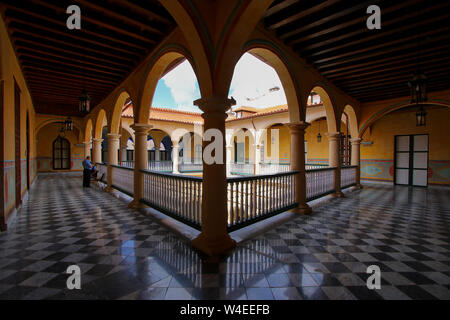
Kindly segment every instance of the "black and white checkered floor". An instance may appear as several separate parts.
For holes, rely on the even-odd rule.
[[[184,242],[171,232],[148,217],[128,208],[124,202],[93,188],[83,190],[80,177],[61,175],[41,175],[18,216],[16,224],[5,233],[0,234],[0,299],[299,299],[450,299],[450,189],[394,187],[382,185],[369,186],[360,191],[350,192],[345,199],[334,199],[315,209],[312,216],[306,217],[301,216],[239,246],[233,253],[216,263],[205,261]],[[82,270],[80,290],[67,290],[67,266],[77,264]],[[369,290],[366,285],[367,269],[372,264],[381,268],[381,290]]]

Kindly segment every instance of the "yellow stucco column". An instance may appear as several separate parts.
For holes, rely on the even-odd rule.
[[[84,146],[84,160],[87,156],[91,156],[91,143],[92,145],[91,141],[86,141],[88,142],[83,142]]]
[[[340,182],[341,178],[341,168],[340,145],[340,141],[341,133],[327,133],[328,138],[329,142],[329,167],[336,167],[335,174],[335,192],[333,195],[336,197],[342,197],[344,196],[341,190],[341,186]]]
[[[360,138],[352,138],[351,140],[350,138],[351,144],[351,165],[353,166],[357,166],[356,173],[356,187],[358,188],[362,188],[362,186],[360,183],[360,146],[362,139]]]
[[[225,135],[225,120],[227,116],[226,111],[230,109],[235,103],[234,99],[229,99],[225,96],[213,96],[211,97],[199,99],[194,102],[203,112],[204,125],[205,135],[211,129],[219,130],[221,134],[221,144],[222,150],[214,150],[220,154],[220,159],[219,163],[207,164],[205,161],[205,153],[203,156],[203,175],[202,198],[202,206],[201,221],[202,227],[200,235],[192,241],[192,245],[210,256],[215,256],[233,249],[237,243],[230,237],[227,231],[227,193],[226,170]],[[212,142],[204,140],[203,145],[204,148]]]
[[[253,144],[254,148],[253,148],[255,153],[254,154],[254,162],[255,160],[254,167],[254,173],[255,175],[259,175],[260,173],[261,152],[260,145],[258,144]]]
[[[103,139],[93,139],[93,159],[92,159],[94,163],[101,163],[101,144],[103,141]]]
[[[172,173],[177,174],[179,173],[178,167],[179,161],[179,145],[178,141],[174,140],[172,140]]]
[[[295,199],[298,204],[297,208],[293,210],[300,214],[310,214],[312,211],[311,207],[306,203],[306,181],[305,158],[304,142],[305,130],[310,124],[306,122],[301,121],[299,122],[291,123],[287,124],[291,134],[291,171],[300,171],[295,177]]]
[[[137,123],[130,126],[134,130],[135,138],[135,143],[134,147],[135,151],[134,168],[134,198],[132,202],[130,202],[129,207],[136,208],[141,208],[145,206],[139,201],[143,196],[144,187],[143,184],[143,175],[140,170],[149,168],[148,167],[147,136],[149,130],[153,127],[148,124],[144,124]]]
[[[120,134],[115,134],[109,133],[108,135],[107,133],[108,145],[108,153],[107,176],[107,186],[104,191],[110,192],[112,191],[113,177],[113,169],[112,165],[118,165],[118,153],[120,142]]]

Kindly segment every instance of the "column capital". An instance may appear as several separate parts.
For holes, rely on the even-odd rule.
[[[351,138],[350,141],[352,145],[360,145],[360,144],[362,140],[361,138]]]
[[[204,113],[221,113],[225,114],[226,111],[236,104],[236,102],[233,97],[231,99],[226,96],[212,96],[203,98],[194,101],[194,105],[198,106]]]
[[[108,140],[116,140],[120,139],[121,135],[119,134],[112,133],[108,133],[107,136]]]
[[[100,143],[104,141],[104,139],[99,139],[95,138],[91,140],[95,143]]]
[[[149,130],[150,131],[153,126],[149,124],[139,123],[135,123],[130,126],[134,131],[135,133],[135,135],[138,134],[141,134],[139,135],[147,134]]]
[[[84,141],[83,144],[86,145],[91,145],[92,142],[90,141]]]
[[[305,131],[308,126],[310,126],[310,123],[302,121],[297,121],[299,122],[294,122],[286,124],[288,127],[291,133],[300,133]]]
[[[324,134],[328,137],[328,139],[331,141],[335,141],[339,139],[340,139],[340,138],[342,134],[339,132],[328,132]]]

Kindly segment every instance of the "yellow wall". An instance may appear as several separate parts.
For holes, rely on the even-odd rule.
[[[282,124],[278,124],[270,127],[267,130],[267,140],[264,134],[262,140],[264,143],[264,157],[265,161],[270,161],[272,148],[272,134],[271,130],[278,130],[279,140],[279,158],[280,162],[290,162],[290,133],[288,127]]]
[[[56,139],[60,132],[61,124],[51,123],[40,129],[37,136],[37,149],[38,171],[43,172],[56,171],[60,172],[65,170],[53,170],[52,159],[52,153],[53,141]],[[75,127],[73,132],[65,132],[64,137],[70,142],[71,160],[72,168],[71,166],[71,171],[78,171],[82,170],[81,162],[83,161],[83,156],[84,150],[82,146],[78,144],[78,138],[79,132]]]
[[[393,181],[394,149],[394,135],[422,134],[429,134],[429,183],[450,184],[450,143],[449,139],[450,135],[450,108],[427,108],[427,126],[421,127],[416,126],[415,114],[416,110],[398,111],[387,115],[375,122],[363,135],[363,141],[373,141],[372,145],[361,145],[361,160],[362,178]]]
[[[400,111],[386,115],[372,125],[371,130],[367,130],[363,136],[363,140],[368,141],[374,141],[373,145],[361,147],[361,158],[374,159],[392,159],[394,152],[394,136],[404,134],[429,134],[429,146],[430,150],[429,157],[430,160],[450,160],[450,143],[449,136],[450,130],[449,126],[450,122],[450,107],[443,109],[427,109],[427,126],[418,128],[415,124],[415,110],[406,112]]]
[[[307,142],[307,163],[313,163],[317,162],[320,163],[328,163],[329,151],[329,145],[328,138],[326,134],[328,130],[327,129],[327,124],[326,120],[319,120],[317,121],[313,121],[310,126],[306,129],[305,138]],[[322,137],[322,139],[320,143],[317,142],[317,137],[319,130]],[[320,121],[320,126],[318,125]]]
[[[36,176],[36,150],[33,137],[35,136],[34,124],[35,122],[35,113],[30,94],[29,92],[19,64],[10,40],[3,18],[0,17],[0,84],[3,85],[3,109],[0,118],[3,128],[1,145],[3,157],[0,160],[2,167],[1,182],[2,204],[0,210],[0,225],[8,219],[9,214],[15,206],[15,201],[16,197],[15,190],[15,136],[14,127],[15,123],[14,92],[15,81],[20,89],[20,128],[21,132],[20,136],[21,146],[20,150],[21,166],[21,195],[26,191],[27,183],[26,179],[27,175],[26,156],[26,119],[28,113],[30,128],[30,148],[29,152],[30,160],[30,183],[33,182]]]

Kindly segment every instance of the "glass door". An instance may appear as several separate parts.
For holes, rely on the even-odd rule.
[[[428,135],[399,135],[395,137],[395,168],[394,183],[400,185],[423,186],[427,186],[428,182]]]

